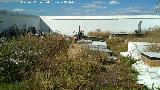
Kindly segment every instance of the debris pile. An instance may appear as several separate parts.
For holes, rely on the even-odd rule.
[[[152,89],[156,89],[160,88],[160,67],[150,67],[146,64],[143,61],[141,57],[142,57],[141,54],[143,52],[147,52],[147,50],[150,45],[157,44],[157,43],[140,42],[139,42],[129,42],[128,45],[128,51],[126,52],[121,52],[120,55],[126,57],[130,57],[138,61],[132,65],[134,69],[138,71],[139,72],[138,79],[137,83],[145,85],[149,88]]]

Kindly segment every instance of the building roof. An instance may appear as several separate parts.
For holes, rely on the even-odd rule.
[[[113,16],[39,16],[42,18],[46,18],[54,20],[111,20],[126,19],[160,19],[160,16],[158,15],[117,15]]]
[[[160,53],[156,52],[142,52],[142,55],[146,57],[151,60],[160,60]]]

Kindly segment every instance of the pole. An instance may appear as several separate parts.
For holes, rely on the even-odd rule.
[[[80,24],[79,26],[79,33],[80,31]]]

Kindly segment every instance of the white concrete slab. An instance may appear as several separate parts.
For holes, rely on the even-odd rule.
[[[158,90],[156,88],[160,87],[160,77],[159,73],[160,71],[160,67],[155,68],[151,68],[147,65],[144,64],[142,60],[138,61],[134,64],[131,66],[133,67],[139,72],[138,79],[137,83],[141,84],[145,83],[143,84],[148,86],[147,87],[151,89],[152,87],[156,90]]]
[[[124,57],[128,57],[129,55],[129,53],[127,52],[120,52],[120,55]]]
[[[156,52],[142,52],[142,53],[151,58],[160,58],[160,53]]]
[[[106,42],[94,41],[90,44],[89,43],[89,47],[91,50],[95,50],[103,52],[113,52],[107,48],[107,46]]]
[[[98,46],[107,46],[106,42],[94,41],[93,40],[92,45],[96,46],[100,45]]]
[[[141,59],[141,52],[146,52],[148,47],[149,46],[153,44],[158,44],[160,43],[156,43],[140,42],[129,42],[128,45],[128,51],[126,52],[122,52],[119,54],[125,57],[131,56],[131,57],[135,59],[139,59],[139,61],[138,61],[132,65],[133,68],[139,72],[138,79],[137,83],[146,85],[148,88],[152,89],[152,87],[156,90],[157,90],[156,88],[160,87],[160,67],[149,67],[148,65],[144,64],[142,60]],[[148,52],[145,54],[155,57],[155,56],[158,57],[160,56],[158,53],[148,53]]]

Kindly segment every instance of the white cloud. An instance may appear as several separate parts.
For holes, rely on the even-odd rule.
[[[26,2],[32,2],[37,1],[38,2],[43,1],[41,2],[53,1],[51,0],[0,0],[0,3],[10,3],[17,2],[21,3],[21,1]]]
[[[40,9],[36,10],[32,9],[27,10],[29,9],[18,8],[16,8],[9,11],[20,13],[31,14],[35,15],[39,15],[44,12],[46,11],[44,10]]]
[[[123,8],[116,10],[118,11],[114,13],[119,14],[125,14],[136,15],[134,14],[138,15],[151,14],[155,13],[151,10],[145,9],[142,7],[126,7],[128,8]]]
[[[0,0],[0,3],[5,3],[16,2],[20,2],[24,0]]]
[[[90,3],[85,3],[81,4],[81,8],[94,9],[103,9],[107,8],[104,2],[100,1],[94,1]]]
[[[84,11],[84,12],[88,13],[90,11],[88,10]]]
[[[23,9],[17,8],[12,10],[14,12],[25,12],[25,10]]]
[[[119,4],[121,3],[116,0],[111,0],[109,3],[109,4],[113,5],[117,4]]]

